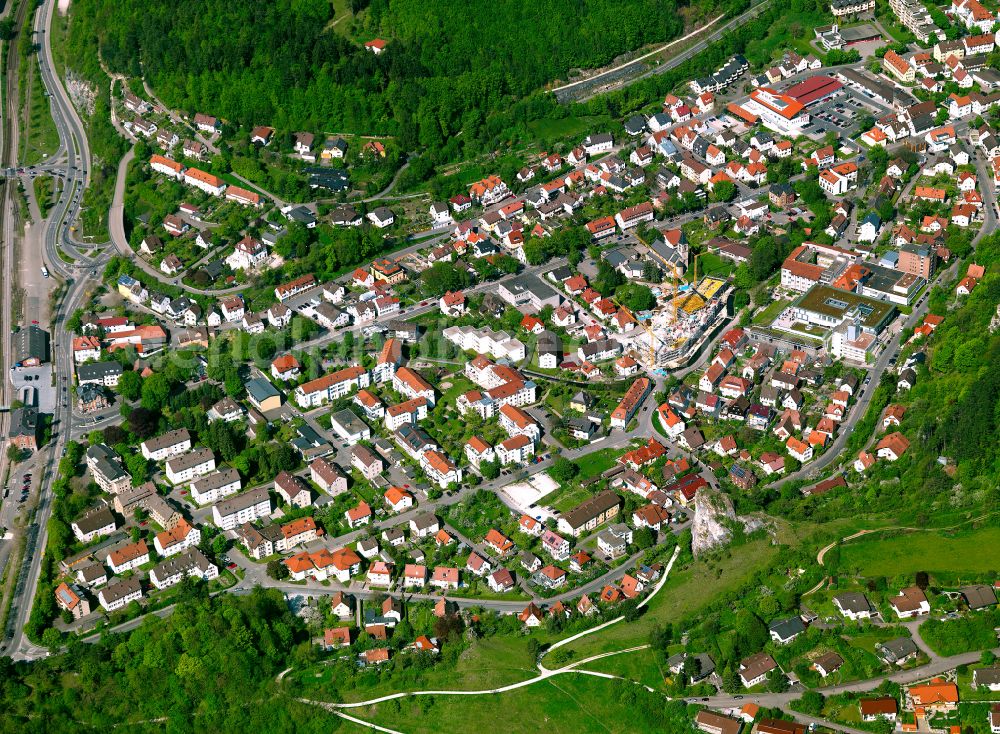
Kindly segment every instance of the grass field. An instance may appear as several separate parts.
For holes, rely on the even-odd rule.
[[[705,276],[714,276],[722,278],[728,277],[731,272],[735,269],[732,262],[724,259],[713,253],[705,252],[698,256],[698,275],[699,279]]]
[[[51,115],[49,100],[46,95],[40,72],[36,65],[32,64],[28,73],[25,108],[22,112],[24,121],[21,136],[21,161],[26,165],[33,165],[41,162],[49,155],[55,152],[58,146],[58,133]],[[31,59],[27,63],[33,63]]]
[[[967,574],[982,573],[994,570],[998,567],[997,555],[983,550],[1000,548],[1000,527],[985,527],[980,529],[944,537],[938,532],[914,532],[894,537],[877,539],[863,539],[845,544],[840,550],[840,566],[845,569],[855,569],[863,576],[887,576],[911,574],[922,570],[930,573]]]
[[[749,543],[737,549],[727,558],[697,561],[683,569],[675,569],[662,589],[650,604],[649,611],[638,620],[630,624],[619,623],[604,630],[599,634],[584,638],[568,646],[575,653],[574,660],[591,655],[643,644],[648,641],[648,635],[654,623],[676,620],[703,607],[718,595],[737,589],[754,573],[770,564],[779,549],[767,540],[761,539]]]
[[[487,690],[527,679],[538,674],[530,665],[530,657],[527,651],[527,637],[500,636],[477,640],[463,653],[455,667],[440,665],[421,671],[411,668],[401,674],[381,674],[376,686],[337,690],[343,701],[350,702],[370,699],[392,693],[425,689],[448,690]],[[289,675],[304,696],[324,700],[324,691],[337,684],[329,678],[333,667],[320,665]]]
[[[332,0],[331,4],[333,9],[333,19],[326,28],[327,30],[350,38],[351,21],[354,16],[351,12],[348,0]]]
[[[588,454],[575,462],[580,470],[579,476],[583,479],[589,478],[599,474],[614,466],[619,455],[625,452],[621,450],[608,448]]]
[[[568,137],[582,137],[591,130],[604,127],[608,127],[611,123],[611,117],[603,116],[568,117],[556,119],[541,119],[532,121],[527,125],[534,138],[548,139]]]
[[[578,487],[566,487],[557,490],[539,500],[539,504],[543,506],[549,506],[561,513],[571,510],[591,496],[591,493],[585,489]]]
[[[652,651],[647,649],[604,658],[581,666],[582,669],[606,673],[630,679],[655,689],[662,689],[665,677],[670,675],[669,670],[660,668]]]
[[[369,708],[350,710],[352,716],[380,725],[414,734],[448,731],[469,732],[484,732],[499,727],[507,734],[532,733],[542,731],[552,734],[623,734],[639,731],[679,732],[675,725],[666,724],[663,728],[637,727],[634,710],[608,693],[612,684],[605,680],[589,676],[567,674],[503,694],[471,697],[462,696],[407,699],[387,702]]]

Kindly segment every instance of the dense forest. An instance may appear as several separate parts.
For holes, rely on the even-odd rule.
[[[386,37],[390,45],[381,56],[366,52],[360,43],[328,28],[335,18],[329,0],[283,0],[262,4],[199,0],[79,0],[73,4],[68,51],[73,65],[93,80],[101,77],[96,50],[109,71],[147,79],[167,104],[191,112],[204,111],[242,125],[270,124],[282,128],[397,135],[404,149],[445,150],[448,158],[458,158],[463,146],[495,144],[510,128],[509,105],[529,98],[549,115],[557,102],[536,92],[548,82],[566,77],[572,69],[598,66],[645,44],[670,40],[683,30],[682,9],[672,0],[506,0],[457,4],[443,0],[374,0],[357,21],[359,38]],[[722,6],[744,4],[744,0],[727,0]],[[701,0],[715,12],[720,4]]]
[[[0,732],[46,733],[91,731],[117,725],[124,731],[203,732],[330,732],[340,729],[340,720],[321,709],[293,702],[274,681],[278,673],[309,655],[309,641],[303,625],[288,610],[281,593],[258,590],[245,597],[225,595],[210,599],[203,588],[185,581],[178,609],[165,620],[152,619],[127,636],[109,635],[96,644],[73,643],[69,652],[28,665],[0,657]]]

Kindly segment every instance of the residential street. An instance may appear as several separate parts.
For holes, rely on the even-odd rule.
[[[291,87],[234,102],[238,91],[265,89],[272,70],[230,88],[232,70],[198,60],[183,89],[174,68],[155,68],[146,34],[108,33],[82,76],[55,43],[76,49],[62,0],[19,1],[0,10],[7,38],[0,133],[1,349],[10,372],[2,390],[0,532],[0,653],[18,662],[16,692],[48,656],[137,629],[152,617],[180,638],[189,583],[240,608],[261,587],[288,601],[256,612],[277,634],[230,641],[246,629],[219,630],[212,644],[244,646],[271,666],[253,682],[270,702],[294,699],[373,730],[403,734],[356,718],[370,705],[413,697],[528,696],[528,686],[558,687],[574,674],[616,681],[606,707],[633,706],[632,729],[673,690],[689,703],[734,714],[751,701],[807,725],[850,734],[866,732],[789,709],[809,689],[827,696],[870,691],[886,680],[905,686],[982,661],[983,651],[942,656],[920,636],[923,621],[978,614],[998,585],[947,545],[985,526],[987,482],[951,459],[989,453],[988,441],[964,453],[933,425],[943,387],[971,396],[992,365],[948,340],[996,283],[998,263],[949,256],[999,229],[1000,142],[971,129],[973,116],[998,120],[1000,75],[988,68],[1000,45],[986,32],[929,48],[919,62],[876,47],[883,24],[839,5],[794,8],[793,28],[765,28],[780,12],[771,0],[662,18],[670,43],[617,40],[613,54],[545,38],[552,65],[521,95],[516,62],[470,79],[431,74],[437,59],[425,53],[378,119],[366,107],[396,88],[417,43],[361,3],[337,8],[343,36],[318,38],[279,74]],[[913,549],[886,551],[880,565],[839,557],[845,542],[905,535],[932,525],[943,549],[936,567],[883,566]],[[859,429],[884,377],[900,381],[879,461],[849,476],[857,447],[880,439]],[[921,384],[898,363],[940,284],[954,289],[936,337],[926,325]],[[519,662],[473,660],[509,669],[483,684],[463,667],[489,635],[525,646]],[[851,478],[847,491],[873,500],[868,519],[851,518],[842,494],[804,500],[788,486],[840,475]],[[448,92],[486,85],[510,110],[460,99],[430,100],[430,78]],[[368,87],[320,108],[295,79],[338,92],[359,69]],[[368,700],[325,702],[311,667],[334,664],[330,687]],[[833,634],[863,646],[869,662],[830,660]],[[288,45],[338,24],[307,24],[291,6]],[[687,80],[653,76],[674,70],[730,35]],[[102,276],[112,257],[132,263],[142,284]],[[954,382],[923,383],[940,353],[955,364]],[[122,670],[141,669],[124,644],[109,659]],[[162,719],[141,720],[181,728],[179,696]],[[333,593],[348,593],[358,606],[330,614]],[[637,652],[611,674],[587,666]],[[364,617],[387,596],[417,606],[381,606],[382,619]],[[461,624],[435,606],[443,598],[466,613]],[[603,103],[576,104],[647,78]],[[928,663],[902,671],[885,660],[924,659]],[[78,675],[69,656],[56,660],[66,680]],[[922,656],[893,637],[904,626]],[[877,671],[869,680],[811,686]],[[748,687],[728,693],[734,668]],[[597,655],[569,645],[590,637]],[[629,702],[619,681],[642,686]]]

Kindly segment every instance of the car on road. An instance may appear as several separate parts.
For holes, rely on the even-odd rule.
[[[237,568],[237,564],[233,563],[235,562],[229,562],[231,563],[227,564],[226,568],[230,570],[234,570]]]

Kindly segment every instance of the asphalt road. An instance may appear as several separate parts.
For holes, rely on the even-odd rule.
[[[957,258],[949,267],[937,273],[935,277],[928,285],[920,301],[903,321],[900,330],[887,345],[870,371],[871,381],[863,390],[845,421],[840,425],[836,439],[818,459],[808,463],[800,469],[769,485],[776,488],[790,481],[803,478],[818,479],[826,469],[839,460],[849,464],[853,461],[854,457],[842,455],[853,428],[865,413],[883,374],[890,366],[889,362],[900,354],[902,333],[918,325],[929,311],[929,292],[936,284],[956,278],[959,262]],[[984,201],[984,221],[971,242],[974,248],[986,234],[996,231],[998,224],[996,188],[993,183],[992,173],[981,151],[976,149],[973,160],[976,167],[979,181],[979,189]],[[968,121],[955,126],[959,129],[968,129]]]
[[[559,102],[585,101],[597,95],[616,89],[652,75],[664,73],[681,65],[717,41],[734,28],[738,27],[757,15],[768,5],[770,0],[764,0],[735,18],[729,21],[711,33],[705,38],[662,63],[646,71],[641,71],[646,65],[645,59],[641,57],[632,62],[619,66],[590,78],[553,90]]]
[[[54,70],[47,31],[56,5],[55,0],[46,0],[37,15],[35,28],[42,50],[39,60],[44,86],[50,94],[51,107],[60,142],[57,154],[39,169],[62,177],[66,184],[48,219],[41,223],[45,262],[52,273],[68,282],[68,290],[53,317],[53,362],[57,377],[72,375],[71,336],[64,327],[64,317],[83,302],[90,283],[86,269],[101,265],[106,255],[92,259],[81,254],[69,234],[69,226],[79,215],[82,193],[90,178],[90,151],[83,125]],[[46,525],[52,509],[51,484],[59,458],[75,426],[71,409],[60,400],[56,406],[54,420],[58,421],[55,442],[39,454],[41,485],[38,505],[29,533],[29,546],[21,573],[21,582],[12,605],[13,639],[4,640],[3,649],[20,658],[37,656],[44,652],[25,639],[23,630],[38,581],[46,536]],[[852,427],[863,414],[881,374],[900,347],[898,337],[882,353],[873,370],[873,381],[863,392],[836,442],[824,455],[804,469],[815,475],[838,458]],[[122,224],[125,172],[132,155],[131,150],[121,162],[110,219],[112,240],[119,252],[130,253]],[[976,159],[986,197],[986,222],[977,238],[996,227],[995,194],[984,160]],[[599,449],[625,447],[633,436],[618,431],[602,443],[563,453],[572,460]],[[979,655],[942,658],[917,671],[894,674],[893,679],[903,681],[909,676],[925,676],[940,667],[976,659]],[[549,601],[598,591],[607,581],[625,571],[627,565]],[[698,52],[739,20],[735,19],[707,39],[673,60],[675,66]],[[488,602],[455,598],[456,602],[496,607],[508,611],[520,611],[525,602]],[[640,417],[641,436],[656,435],[652,425],[653,409],[647,404]],[[466,490],[419,507],[421,512],[461,501],[467,494]],[[316,586],[276,585],[288,593],[329,592],[329,587]],[[764,705],[786,704],[789,694],[771,694],[753,698]],[[926,300],[906,321],[906,326],[914,324],[927,312]],[[72,255],[84,269],[68,265],[57,255],[60,248]],[[306,347],[339,338],[340,333],[331,333],[301,346]],[[404,314],[411,318],[436,308],[434,302]],[[711,705],[733,704],[734,698],[718,697],[709,700]],[[406,521],[405,514],[384,521],[386,527]],[[549,467],[550,461],[530,466],[529,474]],[[158,279],[157,271],[140,258],[136,259]],[[867,684],[863,683],[828,689],[833,692]],[[649,73],[659,73],[671,67],[666,63]],[[255,578],[242,582],[258,581],[261,568],[256,566]],[[438,595],[411,595],[415,598],[438,598]],[[350,589],[361,596],[376,592]],[[560,261],[546,263],[545,270],[559,265]],[[351,536],[344,536],[336,541],[349,543]],[[236,288],[225,291],[211,291],[214,295],[240,289]],[[701,363],[707,355],[707,351],[698,358]],[[796,477],[794,473],[777,484]],[[508,478],[484,485],[490,487]],[[476,289],[496,286],[488,283]],[[543,270],[529,268],[528,273]],[[427,243],[407,248],[413,250]],[[763,4],[748,12],[758,11]]]
[[[982,655],[982,651],[977,651],[949,657],[941,657],[927,665],[912,669],[900,671],[873,679],[856,681],[850,683],[814,689],[826,696],[847,692],[862,692],[870,690],[885,679],[904,685],[927,679],[936,675],[944,673],[960,665],[968,665],[979,661]],[[802,690],[794,690],[788,692],[775,694],[767,693],[763,694],[734,696],[730,695],[710,696],[705,704],[712,708],[721,708],[738,707],[750,702],[766,707],[786,707],[789,702],[801,696]],[[993,652],[1000,655],[1000,648],[994,648]]]
[[[60,196],[47,219],[37,225],[42,228],[43,258],[52,277],[64,280],[68,287],[52,318],[51,332],[52,361],[58,385],[62,376],[72,375],[72,336],[65,328],[65,317],[83,303],[89,283],[84,269],[82,278],[77,277],[77,268],[67,264],[57,255],[60,245],[72,254],[76,248],[68,238],[69,223],[78,217],[83,190],[90,181],[90,149],[81,121],[53,70],[52,55],[47,32],[56,4],[55,0],[46,0],[36,13],[34,30],[42,48],[38,59],[44,85],[50,95],[52,115],[60,138],[60,153],[47,163],[45,170],[62,173],[65,183]],[[39,452],[35,460],[35,470],[40,478],[38,502],[26,531],[28,540],[11,608],[8,629],[13,631],[12,636],[3,638],[2,650],[17,659],[36,657],[46,652],[26,639],[24,630],[38,583],[47,535],[47,525],[52,509],[51,484],[55,477],[55,469],[69,439],[73,425],[73,414],[66,399],[58,399],[53,414],[54,440]],[[99,265],[101,260],[79,257],[86,269]],[[42,278],[40,272],[33,277]]]

